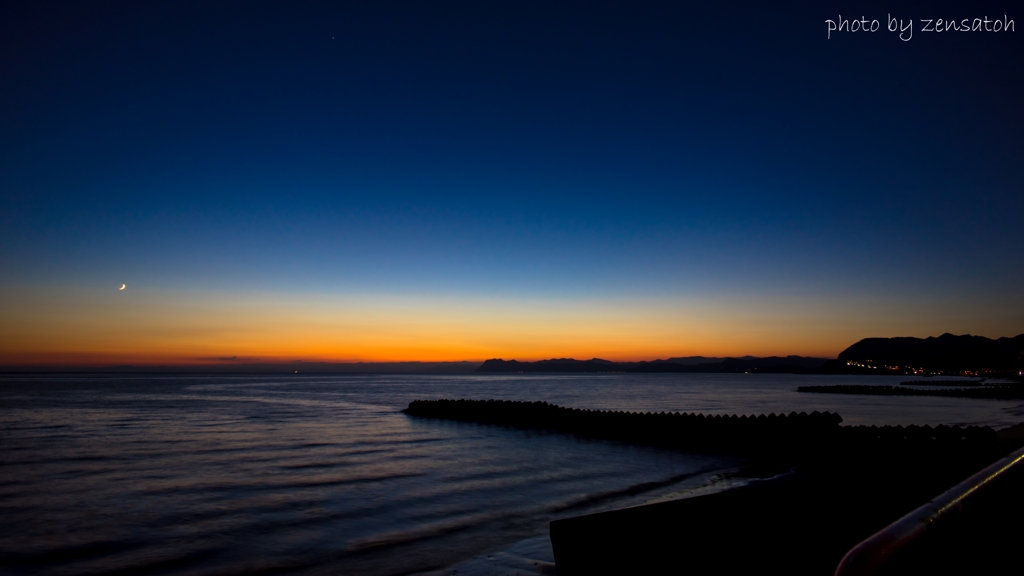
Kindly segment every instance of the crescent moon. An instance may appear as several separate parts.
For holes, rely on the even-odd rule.
[[[120,288],[117,290],[123,290],[121,291],[125,290],[126,286],[125,284],[122,284]]]

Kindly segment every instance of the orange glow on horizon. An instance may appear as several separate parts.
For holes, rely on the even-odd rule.
[[[479,362],[493,357],[529,361],[564,357],[632,361],[685,356],[805,356],[832,357],[864,336],[908,335],[904,325],[922,324],[920,319],[867,301],[851,303],[842,308],[806,298],[587,298],[539,299],[307,294],[231,294],[211,292],[174,292],[136,287],[133,291],[99,290],[5,290],[0,308],[0,366],[118,366],[277,364],[301,362]]]

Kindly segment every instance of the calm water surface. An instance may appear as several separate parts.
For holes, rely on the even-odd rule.
[[[370,574],[551,572],[547,525],[551,519],[671,497],[719,481],[737,464],[728,458],[672,452],[552,434],[459,423],[411,419],[397,412],[415,398],[493,398],[539,400],[583,408],[752,414],[820,410],[838,411],[848,424],[985,424],[1001,428],[1024,420],[1024,406],[1019,402],[943,398],[867,397],[795,393],[796,386],[806,384],[895,384],[892,378],[767,375],[608,375],[308,376],[0,376],[0,572],[7,574],[248,574],[276,572]]]

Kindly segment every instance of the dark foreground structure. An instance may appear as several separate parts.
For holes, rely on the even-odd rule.
[[[1019,449],[1008,456],[994,463],[873,535],[847,552],[836,571],[836,576],[887,575],[912,573],[935,574],[984,574],[1019,573],[1021,567],[1017,552],[1023,534],[1021,516],[1024,510],[1024,449]]]
[[[746,455],[757,469],[782,471],[770,479],[754,480],[747,486],[715,494],[553,521],[550,530],[559,576],[606,574],[718,573],[723,574],[778,572],[787,574],[828,575],[847,557],[843,574],[935,574],[998,573],[997,568],[1013,558],[1022,534],[1024,511],[1024,456],[999,465],[1000,474],[991,470],[952,497],[947,491],[1008,453],[1014,446],[1000,441],[989,427],[841,427],[839,415],[827,413],[750,417],[662,414],[576,410],[543,403],[446,400],[413,402],[405,411],[408,415],[550,430],[690,450],[719,450]],[[847,553],[878,532],[882,533],[850,557]],[[911,519],[885,533],[886,527],[909,513]]]
[[[1018,573],[1004,568],[1016,565],[1021,533],[1023,466],[1018,466],[983,493],[976,491],[972,502],[942,497],[945,491],[989,462],[981,454],[923,455],[892,453],[878,457],[857,454],[851,461],[838,457],[803,467],[792,474],[716,494],[554,521],[549,528],[559,575],[646,573],[739,574],[775,573],[828,576],[847,558],[842,576],[877,574],[985,574]],[[935,497],[939,504],[927,505]],[[894,528],[886,528],[903,517]]]

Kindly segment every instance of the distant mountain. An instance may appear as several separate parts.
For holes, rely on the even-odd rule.
[[[843,371],[849,368],[858,368],[862,371],[872,365],[876,371],[891,367],[901,372],[909,368],[923,369],[929,372],[991,371],[1000,372],[1024,368],[1024,334],[1011,338],[1005,337],[993,340],[982,336],[945,334],[938,337],[929,337],[924,339],[909,337],[881,338],[866,338],[854,344],[839,354],[838,360],[830,362],[826,367],[826,371]]]
[[[635,363],[626,371],[633,372],[711,373],[743,373],[747,372],[768,373],[813,373],[826,363],[827,359],[796,356],[759,358],[748,356],[740,358],[724,358],[717,362],[708,362],[696,364],[680,364],[670,361],[656,360],[652,362],[643,362]]]
[[[636,362],[612,362],[600,359],[594,359],[582,361],[569,358],[544,360],[535,362],[521,362],[514,360],[493,359],[485,361],[476,371],[481,373],[540,372],[573,372],[577,373],[602,372],[673,373],[742,373],[747,372],[770,373],[813,373],[826,363],[825,359],[795,356],[760,358],[747,356],[742,358],[725,358],[721,359],[697,357]],[[688,360],[685,363],[677,360]]]
[[[969,335],[958,336],[947,333],[937,337],[919,338],[907,337],[863,339],[844,350],[836,360],[796,356],[759,358],[748,356],[738,358],[682,357],[636,362],[613,362],[601,359],[581,360],[563,358],[529,362],[495,359],[484,362],[476,371],[481,373],[540,372],[714,373],[867,374],[907,374],[922,370],[927,373],[961,374],[965,372],[972,373],[1002,375],[1024,369],[1024,334],[1011,338],[1006,337],[995,339]]]
[[[716,363],[720,363],[727,359],[723,357],[713,357],[692,356],[688,357],[675,357],[665,360],[665,362],[669,362],[687,365],[709,364]],[[742,360],[749,360],[756,359],[756,357],[750,356],[744,356],[737,359]]]
[[[590,360],[583,361],[572,359],[561,358],[531,362],[521,362],[514,360],[491,359],[486,361],[476,369],[476,372],[487,373],[540,372],[623,372],[629,363],[617,363],[595,358]]]

